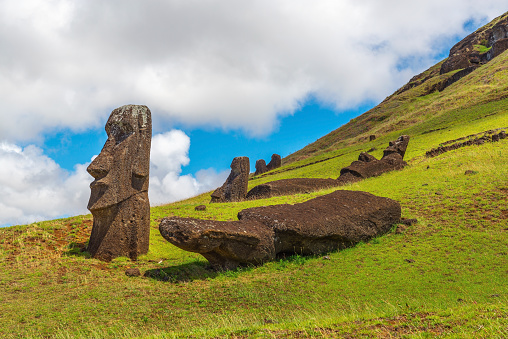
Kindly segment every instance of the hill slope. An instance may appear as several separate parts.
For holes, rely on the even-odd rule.
[[[506,202],[508,194],[508,140],[457,149],[433,158],[425,158],[425,152],[449,140],[508,125],[508,51],[463,77],[440,92],[432,88],[451,74],[440,74],[442,62],[418,76],[417,85],[404,87],[373,109],[286,159],[282,168],[252,179],[250,187],[266,181],[294,177],[338,177],[340,169],[357,158],[360,151],[377,148],[372,154],[379,157],[387,142],[402,134],[412,135],[406,155],[409,165],[404,169],[340,188],[365,191],[401,202],[403,217],[419,219],[412,227],[398,225],[388,234],[344,251],[329,253],[328,258],[295,256],[258,267],[249,267],[230,272],[213,272],[201,256],[180,250],[163,240],[157,229],[161,217],[174,215],[234,221],[239,210],[247,207],[305,201],[333,190],[244,202],[208,205],[206,212],[196,212],[193,207],[210,202],[208,194],[165,206],[151,208],[151,251],[134,263],[122,257],[107,264],[91,258],[83,250],[91,230],[91,215],[0,229],[0,335],[5,338],[32,337],[59,338],[124,338],[225,337],[235,338],[370,337],[508,337],[508,207]],[[129,266],[139,268],[144,277],[126,277],[124,273]],[[379,137],[373,141],[366,139],[371,133]]]

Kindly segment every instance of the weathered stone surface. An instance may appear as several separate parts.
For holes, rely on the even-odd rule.
[[[410,139],[408,135],[403,135],[396,140],[390,142],[388,147],[384,151],[383,159],[379,160],[367,153],[361,153],[358,161],[354,161],[351,165],[341,169],[340,176],[338,179],[341,183],[354,182],[359,180],[377,176],[390,171],[401,169],[408,164],[403,159]]]
[[[225,222],[173,217],[164,218],[159,227],[162,236],[173,244],[185,250],[200,253],[217,269],[231,269],[243,264],[252,264],[257,265],[275,258],[279,254],[318,254],[347,247],[385,233],[390,229],[392,225],[400,220],[401,210],[399,203],[387,198],[378,197],[368,193],[353,191],[337,191],[330,194],[313,199],[303,203],[292,205],[280,205],[245,209],[238,214],[239,221]]]
[[[148,252],[150,227],[150,209],[148,195],[150,147],[151,143],[151,112],[146,106],[132,105],[127,105],[116,109],[112,112],[105,127],[108,138],[100,154],[92,162],[86,170],[96,179],[90,184],[91,192],[88,207],[93,216],[93,226],[88,246],[88,250],[93,257],[101,260],[108,261],[119,256],[126,256],[134,260],[140,255]]]
[[[259,175],[264,173],[268,171],[268,169],[265,160],[261,159],[256,161],[255,168],[256,168],[255,175]]]
[[[308,178],[294,178],[292,179],[284,179],[259,185],[250,190],[247,194],[247,199],[255,199],[268,198],[273,196],[286,195],[316,191],[317,190],[338,186],[339,184],[336,180],[332,179]]]
[[[369,137],[369,141],[372,141],[376,139],[376,135],[370,135]]]
[[[508,43],[506,40],[508,37],[508,12],[502,16],[494,20],[494,24],[476,31],[468,36],[452,47],[448,58],[441,66],[440,74],[444,74],[454,70],[463,69],[483,64],[489,61],[503,52],[508,48]],[[483,53],[479,53],[477,46],[481,45],[491,49]]]
[[[199,253],[205,257],[215,269],[234,269],[240,264],[252,264],[256,265],[275,259],[274,240],[274,232],[263,224],[256,221],[245,222],[235,221],[230,222],[174,217],[163,218],[159,226],[160,234],[172,244],[184,250]]]
[[[452,140],[442,143],[442,145],[436,148],[434,148],[426,152],[426,157],[434,157],[446,152],[457,149],[463,147],[475,145],[482,145],[486,142],[496,142],[506,138],[506,131],[499,129],[495,130],[491,130],[471,135],[461,138]],[[496,132],[502,130],[498,133]]]
[[[281,167],[282,161],[281,156],[277,154],[273,154],[271,157],[271,161],[268,163],[267,167],[268,171]]]
[[[199,205],[195,207],[195,211],[206,211],[206,205]]]
[[[225,183],[219,188],[214,191],[211,196],[211,203],[236,201],[240,201],[244,200],[247,194],[248,186],[248,182],[250,171],[250,163],[248,157],[235,157],[231,164],[231,171]]]
[[[394,141],[389,142],[389,146],[383,151],[383,158],[384,158],[390,155],[390,154],[397,153],[403,158],[404,158],[406,152],[410,137],[407,135],[403,135]]]

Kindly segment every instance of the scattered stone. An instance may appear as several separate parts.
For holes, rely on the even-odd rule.
[[[493,294],[489,296],[495,298],[497,298],[501,296],[498,294]]]
[[[323,256],[322,259],[325,260],[330,260],[332,259],[328,256]]]
[[[366,242],[372,238],[388,232],[393,224],[400,220],[401,208],[399,203],[388,198],[378,197],[368,193],[355,191],[338,191],[295,205],[279,205],[253,208],[242,210],[238,215],[239,220],[230,222],[173,217],[164,218],[159,227],[162,236],[174,245],[185,250],[202,254],[215,269],[234,269],[239,265],[258,264],[275,259],[277,255],[289,254],[314,255],[348,247],[361,241]]]
[[[125,271],[125,275],[131,277],[137,277],[141,275],[141,273],[139,269],[137,268],[129,268]]]
[[[270,161],[267,166],[268,171],[281,167],[282,162],[281,157],[281,156],[277,154],[273,154]]]
[[[369,137],[369,141],[372,141],[376,139],[376,136],[374,135],[370,135]]]
[[[412,259],[406,259],[404,260],[408,263],[413,263],[416,261]]]
[[[428,183],[424,183],[424,184],[421,185],[423,186],[428,186],[429,184]]]
[[[259,175],[264,173],[268,171],[265,160],[261,159],[256,161],[255,168],[256,168],[255,175]]]
[[[367,152],[372,152],[378,149],[374,147],[370,148]]]
[[[93,216],[93,226],[88,246],[88,250],[92,257],[105,261],[109,261],[116,257],[125,256],[135,260],[141,254],[147,254],[149,246],[150,222],[150,208],[148,194],[150,159],[150,151],[152,130],[151,121],[151,113],[147,106],[127,105],[113,110],[105,126],[108,138],[100,154],[92,162],[86,170],[96,179],[90,184],[91,192],[88,207]]]
[[[464,174],[467,175],[474,175],[478,173],[477,171],[471,170],[466,170]]]
[[[248,186],[248,182],[250,171],[249,157],[235,157],[231,164],[231,171],[225,183],[219,188],[214,191],[211,196],[211,203],[238,201],[244,200],[247,194]]]
[[[405,226],[410,226],[416,224],[418,222],[416,218],[415,220],[414,218],[412,219],[402,219],[400,220],[400,224],[407,225]]]
[[[435,192],[435,195],[442,195],[442,193],[440,192]]]
[[[465,137],[448,141],[442,144],[438,147],[430,150],[426,152],[426,157],[434,157],[446,152],[457,149],[463,147],[475,145],[482,145],[488,142],[496,142],[506,138],[506,131],[499,129],[495,130],[491,130],[475,134]],[[499,133],[495,132],[501,130]]]
[[[195,211],[206,211],[206,205],[199,205],[195,207]]]

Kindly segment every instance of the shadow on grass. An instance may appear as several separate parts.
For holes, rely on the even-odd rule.
[[[237,277],[243,273],[248,272],[257,267],[253,265],[241,266],[233,270],[215,270],[208,262],[195,262],[185,264],[157,269],[152,269],[145,272],[144,276],[151,279],[175,283],[211,279],[221,276],[226,277]],[[271,262],[275,270],[285,269],[292,265],[302,265],[308,260],[317,257],[315,256],[301,256],[297,254],[281,254],[275,261]]]

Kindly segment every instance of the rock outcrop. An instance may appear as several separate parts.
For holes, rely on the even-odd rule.
[[[491,60],[505,51],[508,47],[508,12],[493,21],[492,23],[476,31],[468,36],[451,48],[448,59],[441,66],[440,74],[444,74],[455,70],[466,69],[472,66],[478,66]]]
[[[150,227],[150,208],[148,196],[150,151],[152,130],[151,121],[151,112],[146,106],[132,105],[127,105],[116,109],[112,112],[105,126],[108,138],[100,154],[92,162],[86,170],[96,179],[90,184],[91,192],[88,207],[93,216],[93,226],[88,246],[88,250],[93,257],[105,261],[109,261],[118,256],[126,256],[134,260],[140,255],[148,252]]]
[[[159,229],[163,237],[171,243],[185,250],[200,253],[217,269],[233,269],[240,265],[258,265],[274,259],[280,254],[292,254],[313,255],[351,246],[361,241],[365,241],[389,231],[392,225],[400,220],[401,212],[400,204],[388,198],[378,197],[368,193],[355,191],[338,191],[313,199],[303,203],[292,205],[279,205],[253,208],[242,210],[238,215],[239,220],[228,222],[175,217],[164,218],[160,224]]]
[[[225,183],[214,191],[211,196],[211,202],[214,203],[222,202],[241,201],[246,198],[248,187],[248,182],[250,171],[250,163],[248,157],[235,157],[231,164],[231,171]]]

